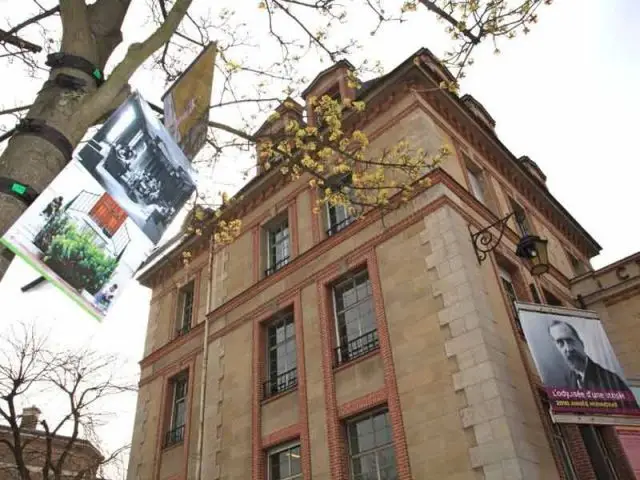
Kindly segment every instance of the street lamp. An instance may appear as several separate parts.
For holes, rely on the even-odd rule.
[[[489,252],[493,251],[501,241],[507,227],[507,222],[511,217],[515,217],[516,222],[523,226],[524,219],[520,213],[514,211],[483,229],[475,232],[471,232],[471,227],[469,227],[471,237],[477,259],[480,264],[485,260]],[[535,235],[525,234],[519,241],[516,250],[516,255],[527,260],[529,266],[529,270],[532,275],[537,276],[546,273],[549,269],[547,241]],[[498,234],[494,236],[493,229],[498,229]],[[526,232],[525,228],[520,229]]]

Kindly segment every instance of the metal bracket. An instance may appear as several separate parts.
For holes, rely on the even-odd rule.
[[[478,262],[480,264],[485,260],[489,252],[493,251],[501,241],[507,228],[508,220],[515,216],[517,217],[517,213],[514,211],[483,229],[473,232],[470,224],[468,227]],[[494,236],[493,230],[494,228],[498,230],[498,234]]]

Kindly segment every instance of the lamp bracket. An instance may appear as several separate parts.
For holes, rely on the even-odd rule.
[[[502,239],[506,230],[509,219],[515,216],[517,221],[519,220],[517,212],[513,211],[483,229],[474,232],[469,224],[469,227],[468,227],[477,259],[480,265],[485,260],[489,252],[493,251],[498,246]],[[495,236],[492,230],[497,229],[497,233]]]

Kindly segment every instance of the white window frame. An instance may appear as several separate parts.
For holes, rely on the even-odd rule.
[[[295,375],[295,385],[279,390],[273,394],[265,392],[266,396],[278,395],[276,394],[293,389],[297,383],[297,349],[294,312],[289,309],[287,309],[276,314],[271,320],[266,323],[265,334],[266,332],[266,366],[265,370],[267,383],[276,381],[279,376],[292,371],[292,370],[296,370]],[[271,371],[271,360],[270,355],[272,350],[277,350],[279,345],[283,345],[292,341],[293,343],[295,355],[293,365],[289,369],[279,373]],[[276,324],[289,319],[293,328],[293,336],[287,340],[286,335],[286,327],[288,322],[285,321],[285,342],[277,343],[273,348],[269,342],[269,330]]]
[[[195,281],[191,280],[178,289],[178,310],[177,314],[178,320],[177,331],[179,335],[181,335],[187,332],[191,329],[193,321],[195,302]],[[185,300],[187,291],[190,294],[191,302],[189,316],[185,315],[186,304]]]
[[[288,212],[278,219],[276,219],[266,226],[267,245],[267,266],[268,276],[273,274],[288,264],[291,259],[291,232],[289,223]],[[279,259],[272,259],[272,249],[274,245],[272,238],[275,234],[274,232],[282,227],[285,223],[287,232],[286,236],[287,248],[288,255],[287,258]],[[278,265],[276,269],[276,264]]]
[[[347,420],[346,424],[347,446],[349,474],[349,480],[353,480],[354,476],[353,469],[353,460],[354,456],[358,458],[367,455],[374,454],[376,461],[376,473],[378,478],[375,480],[380,480],[380,470],[378,462],[378,452],[389,449],[393,452],[394,462],[394,466],[397,476],[397,462],[394,442],[393,437],[392,423],[388,409],[389,408],[383,408],[372,411],[366,412],[355,417]],[[378,415],[387,413],[389,421],[390,442],[381,446],[377,446],[364,452],[359,453],[354,455],[351,450],[351,443],[349,433],[350,426],[366,419],[368,420]]]
[[[352,279],[363,272],[365,272],[370,283],[371,280],[368,269],[364,267],[364,269],[350,272],[347,276],[338,281],[332,285],[331,290],[333,310],[334,320],[334,324],[336,339],[336,347],[340,347],[342,347],[339,324],[337,305],[335,288],[349,279]],[[360,334],[359,338],[364,335],[371,332],[377,332],[377,320],[375,316],[375,304],[373,300],[373,290],[370,297],[372,305],[374,320],[374,329]],[[338,359],[340,363],[350,362],[351,358],[345,360],[342,357],[342,349],[338,348]],[[347,344],[351,341],[349,340]]]
[[[468,165],[466,166],[468,177],[470,190],[473,196],[479,201],[486,206],[486,195],[484,179],[482,170],[475,170],[472,166]]]
[[[266,451],[267,461],[267,480],[303,480],[302,463],[302,454],[301,445],[299,441],[293,441],[270,449]],[[272,478],[271,473],[271,457],[278,454],[296,447],[300,448],[300,473],[277,479]]]

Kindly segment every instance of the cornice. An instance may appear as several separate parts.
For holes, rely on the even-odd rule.
[[[335,268],[335,264],[358,255],[363,251],[370,249],[396,235],[431,212],[445,205],[449,206],[455,210],[467,221],[475,227],[480,229],[495,221],[497,217],[443,170],[437,169],[426,175],[432,181],[429,187],[417,189],[413,198],[441,183],[461,200],[459,204],[443,194],[417,211],[410,213],[406,218],[391,226],[334,262],[288,289],[241,318],[217,330],[210,335],[209,342],[238,327],[238,322],[247,321],[267,309],[276,307],[292,295],[291,291],[297,291],[311,284],[330,269]],[[339,233],[322,241],[303,253],[277,272],[255,283],[226,302],[206,314],[208,321],[213,322],[227,314],[293,273],[301,269],[320,256],[364,229],[381,218],[383,212],[377,211],[368,215],[362,220],[355,222]],[[141,368],[146,368],[163,356],[168,354],[188,342],[196,336],[201,335],[204,328],[202,321],[185,335],[171,341],[152,352],[140,362]],[[548,274],[553,276],[563,285],[569,286],[569,280],[552,266]],[[520,237],[508,227],[504,236],[515,245]]]

